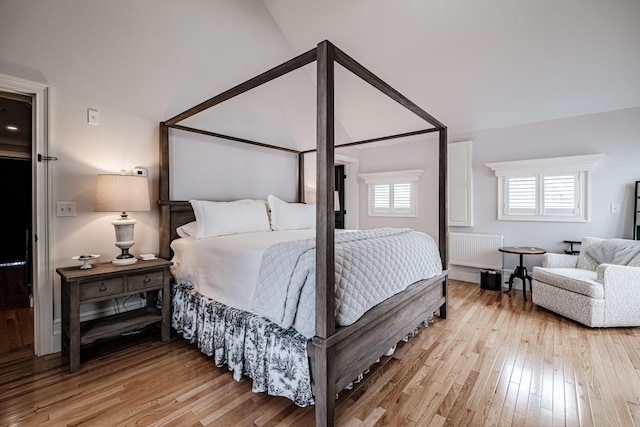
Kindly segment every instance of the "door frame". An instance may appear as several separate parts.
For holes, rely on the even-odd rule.
[[[34,353],[38,356],[54,353],[53,302],[53,274],[50,257],[51,249],[50,232],[52,220],[52,213],[50,197],[51,193],[51,182],[49,161],[39,161],[38,153],[47,159],[49,152],[49,122],[48,118],[49,108],[49,86],[42,83],[26,80],[12,76],[0,74],[0,90],[31,96],[33,101],[32,140],[32,228],[31,245],[33,249],[32,256],[32,288],[34,304]]]

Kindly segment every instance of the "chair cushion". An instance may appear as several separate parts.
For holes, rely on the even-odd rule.
[[[581,269],[595,271],[599,263],[596,261],[587,253],[589,249],[598,243],[606,239],[601,238],[591,237],[584,237],[581,242],[580,251],[577,262],[576,268]]]
[[[630,261],[640,254],[640,241],[627,239],[611,238],[598,243],[590,248],[587,253],[596,261],[601,264],[628,265]]]
[[[607,239],[592,237],[584,237],[581,242],[580,253],[576,264],[576,268],[580,269],[591,270],[595,271],[598,266],[598,262],[590,256],[587,252],[595,245]],[[640,267],[640,253],[630,260],[627,265],[631,266]]]
[[[534,267],[533,274],[533,278],[541,282],[596,299],[602,299],[604,295],[603,285],[597,281],[597,273],[594,271],[575,268],[552,268]]]

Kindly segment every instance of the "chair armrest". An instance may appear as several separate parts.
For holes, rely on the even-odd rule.
[[[605,322],[616,325],[640,325],[640,310],[637,309],[640,305],[640,267],[636,267],[608,264],[600,264],[597,268],[597,281],[603,284],[605,308]]]
[[[551,253],[545,253],[542,258],[542,267],[553,268],[575,268],[577,264],[578,256],[574,255]]]
[[[607,291],[606,286],[611,284],[610,289],[615,291],[622,290],[624,288],[631,288],[636,293],[640,295],[640,267],[633,267],[624,265],[606,264],[600,264],[597,268],[597,281],[601,283],[605,286],[605,295]]]

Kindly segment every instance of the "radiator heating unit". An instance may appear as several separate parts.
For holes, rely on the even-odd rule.
[[[449,260],[449,264],[454,265],[485,269],[491,269],[502,270],[502,254],[498,249],[503,246],[504,236],[493,234],[462,233],[453,232],[449,234],[449,245],[450,249]]]

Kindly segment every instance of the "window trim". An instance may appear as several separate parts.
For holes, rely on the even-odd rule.
[[[498,178],[498,195],[497,206],[498,220],[522,221],[589,222],[589,173],[600,159],[606,156],[606,154],[592,154],[586,155],[572,156],[526,160],[488,163],[485,165],[493,170]],[[538,187],[539,192],[536,196],[536,213],[523,215],[509,214],[506,197],[508,178],[525,177],[536,177],[537,187],[544,180],[544,176],[554,175],[556,174],[576,174],[578,182],[577,198],[579,205],[578,213],[574,215],[555,215],[545,214],[541,210],[542,206],[540,202],[544,195],[543,191]]]
[[[418,184],[420,177],[424,174],[424,169],[415,169],[411,170],[359,174],[358,176],[365,181],[368,186],[368,215],[379,217],[418,217]],[[409,212],[405,211],[397,212],[393,210],[393,206],[390,206],[390,210],[387,212],[376,211],[374,207],[375,200],[373,194],[375,185],[380,184],[393,186],[395,184],[400,184],[403,183],[411,183],[411,207]]]

